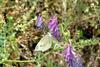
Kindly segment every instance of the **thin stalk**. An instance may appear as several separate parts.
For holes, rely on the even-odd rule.
[[[62,16],[62,20],[63,22],[66,16],[66,12],[67,4],[66,6],[67,0],[62,0],[62,6],[63,10],[62,14],[63,12]]]
[[[7,60],[4,62],[35,62],[35,60]]]

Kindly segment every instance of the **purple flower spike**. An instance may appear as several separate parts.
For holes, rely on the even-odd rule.
[[[38,28],[42,28],[43,26],[42,22],[43,24],[42,17],[43,16],[39,16],[37,17],[37,21],[36,25]]]
[[[63,54],[65,58],[66,62],[67,61],[69,65],[69,67],[83,67],[82,63],[79,56],[75,56],[75,52],[73,50],[71,43],[67,45],[69,46],[64,50]]]
[[[71,43],[70,45],[69,43],[67,48],[65,48],[64,53],[63,53],[66,61],[68,61],[68,63],[71,63],[74,58],[72,46]]]
[[[56,16],[52,16],[54,17],[51,17],[48,27],[49,28],[52,35],[58,40],[60,40],[60,33],[58,27],[58,21]]]

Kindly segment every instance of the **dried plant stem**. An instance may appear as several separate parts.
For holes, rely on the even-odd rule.
[[[35,60],[6,60],[6,62],[35,62]]]

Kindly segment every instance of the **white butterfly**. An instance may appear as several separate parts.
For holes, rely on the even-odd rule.
[[[46,34],[39,42],[36,46],[35,49],[35,51],[42,51],[42,52],[46,51],[51,48],[53,41],[55,40],[50,33]]]

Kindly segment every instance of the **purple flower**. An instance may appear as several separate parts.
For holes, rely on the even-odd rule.
[[[38,16],[37,19],[36,25],[38,28],[42,28],[43,26],[42,16]]]
[[[66,47],[63,53],[66,61],[68,61],[68,63],[71,63],[74,58],[72,46],[73,45],[69,44],[68,45],[67,49]]]
[[[52,35],[58,40],[60,40],[60,34],[58,26],[58,21],[56,16],[52,16],[49,23],[48,28],[49,28]]]
[[[82,63],[79,56],[75,56],[75,52],[73,50],[71,43],[67,45],[69,46],[66,48],[65,49],[63,53],[64,56],[66,61],[68,62],[69,66],[70,67],[83,67]]]

